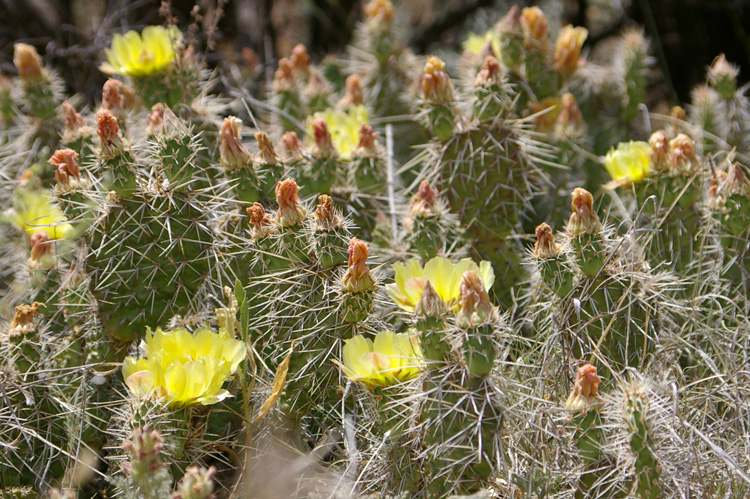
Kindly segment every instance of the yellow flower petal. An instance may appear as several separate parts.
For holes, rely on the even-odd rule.
[[[221,387],[231,376],[246,356],[246,347],[244,342],[231,338],[225,333],[219,334],[207,328],[202,328],[192,334],[185,328],[177,328],[166,331],[158,329],[152,334],[150,329],[141,345],[146,355],[140,359],[129,357],[123,362],[123,375],[131,392],[138,396],[151,395],[168,398],[173,404],[184,405],[200,403],[206,405],[215,403],[231,395]]]

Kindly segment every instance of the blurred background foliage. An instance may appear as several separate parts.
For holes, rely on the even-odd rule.
[[[79,93],[91,104],[98,95],[107,76],[96,70],[113,33],[160,23],[171,16],[181,28],[189,25],[193,43],[205,51],[209,66],[223,68],[231,62],[248,67],[270,78],[280,56],[288,54],[297,43],[304,43],[316,61],[326,54],[341,53],[350,42],[364,4],[362,0],[211,0],[161,2],[154,0],[0,0],[0,72],[13,74],[12,55],[14,42],[22,41],[36,46],[47,62],[57,68],[65,79],[68,93]],[[506,12],[513,3],[522,7],[538,3],[551,19],[586,27],[590,33],[586,47],[593,47],[587,57],[603,61],[612,56],[610,41],[627,26],[642,25],[652,43],[657,64],[648,106],[655,110],[690,100],[690,90],[705,79],[705,69],[718,53],[725,53],[728,59],[741,67],[740,84],[747,82],[750,65],[750,0],[560,0],[533,2],[515,2],[500,0],[410,0],[397,2],[407,41],[416,53],[448,52],[458,50],[469,31],[482,32],[497,20],[497,12]]]

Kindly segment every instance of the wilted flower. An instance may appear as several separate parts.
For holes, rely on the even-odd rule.
[[[538,259],[554,258],[561,253],[561,247],[554,241],[554,237],[552,229],[547,223],[543,223],[535,228],[535,234],[537,238],[533,252],[533,256]]]
[[[220,155],[222,167],[227,170],[238,170],[246,167],[250,164],[252,159],[250,154],[241,141],[241,135],[242,121],[238,118],[231,116],[224,119],[220,129]]]
[[[287,227],[292,226],[303,220],[307,213],[307,211],[301,204],[299,196],[299,187],[293,179],[284,179],[277,184],[275,188],[275,195],[278,206],[277,217],[277,223],[282,227]]]
[[[67,189],[77,185],[80,174],[78,155],[76,151],[69,149],[60,149],[53,154],[48,161],[52,166],[56,167],[55,177],[61,189]]]
[[[414,337],[407,333],[397,334],[391,331],[379,332],[374,341],[361,335],[356,336],[345,341],[343,349],[343,372],[350,380],[363,383],[369,388],[388,386],[412,379],[418,375],[423,364],[423,356],[420,348]]]
[[[334,148],[343,159],[349,159],[353,151],[359,142],[360,134],[360,129],[362,125],[368,123],[369,117],[366,109],[363,105],[350,106],[346,112],[328,108],[324,111],[315,113],[308,121],[308,130],[316,139],[317,146],[317,131],[313,125],[315,120],[322,119],[325,123],[330,134]],[[325,149],[319,146],[318,149]]]
[[[62,239],[70,235],[73,229],[57,206],[52,204],[50,195],[44,190],[30,190],[18,189],[16,193],[11,220],[15,225],[26,232],[30,237],[40,231],[46,232],[51,239]]]
[[[493,285],[495,276],[490,262],[484,260],[478,265],[469,258],[462,259],[458,263],[454,263],[444,257],[435,257],[428,261],[423,269],[418,259],[413,259],[405,264],[400,262],[394,264],[396,282],[386,286],[386,291],[399,307],[409,312],[413,312],[423,293],[426,283],[430,282],[437,294],[447,306],[454,310],[458,307],[459,289],[462,276],[467,270],[473,270],[477,272],[483,282],[485,290],[489,290]]]
[[[569,410],[584,410],[595,404],[599,401],[598,388],[601,381],[596,372],[596,367],[590,364],[587,364],[580,367],[577,373],[574,388],[565,402],[564,407]]]
[[[638,141],[631,141],[626,143],[619,143],[616,150],[612,147],[605,157],[605,167],[612,177],[614,181],[621,183],[638,182],[648,175],[651,162],[651,147],[649,143]]]
[[[369,255],[369,247],[365,242],[353,237],[348,248],[348,266],[347,270],[341,279],[341,289],[350,293],[358,293],[370,290],[374,287],[375,281],[370,272],[369,267],[366,262]]]
[[[129,31],[123,35],[118,34],[114,35],[110,49],[105,49],[108,61],[100,65],[100,70],[109,74],[117,74],[135,77],[149,76],[164,71],[175,59],[175,46],[179,43],[181,36],[179,29],[174,26],[167,28],[160,26],[147,26],[140,34],[135,31]]]
[[[594,234],[598,233],[601,229],[601,222],[593,207],[593,197],[590,192],[582,188],[575,188],[571,196],[571,208],[572,212],[568,222],[567,228],[570,235],[575,236],[583,233]]]
[[[191,334],[186,328],[177,328],[165,332],[159,328],[153,334],[149,331],[140,346],[144,353],[142,358],[127,357],[123,364],[123,376],[129,389],[136,395],[154,395],[168,399],[172,404],[183,405],[197,404],[210,405],[220,401],[231,395],[221,387],[237,369],[246,356],[246,345],[241,341],[233,338],[223,329],[216,333],[208,328],[202,328]]]

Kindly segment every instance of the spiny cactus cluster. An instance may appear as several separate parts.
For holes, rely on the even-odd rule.
[[[268,84],[251,80],[216,96],[215,78],[173,25],[114,35],[101,70],[113,76],[91,109],[64,95],[58,78],[30,45],[15,45],[16,76],[0,77],[1,240],[0,335],[0,488],[2,497],[455,497],[746,497],[748,493],[748,390],[750,311],[750,189],[746,136],[748,104],[735,67],[719,56],[687,106],[663,117],[644,112],[650,46],[640,30],[624,32],[611,68],[581,60],[587,30],[569,25],[556,30],[540,8],[512,9],[483,35],[470,35],[464,54],[418,57],[404,45],[396,7],[388,0],[372,0],[349,51],[327,67],[317,66],[301,44],[280,61]]]

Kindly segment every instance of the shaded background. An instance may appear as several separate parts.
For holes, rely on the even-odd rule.
[[[212,0],[162,2],[155,0],[0,0],[0,72],[13,74],[12,55],[14,41],[22,41],[35,45],[48,63],[53,65],[66,80],[68,93],[80,93],[90,103],[99,96],[105,76],[96,70],[114,33],[163,23],[165,16],[172,16],[191,40],[204,49],[210,66],[222,65],[229,61],[266,70],[274,70],[278,58],[288,54],[295,43],[304,43],[316,61],[326,54],[343,52],[351,37],[362,14],[363,0]],[[404,36],[415,52],[424,54],[442,48],[459,48],[469,30],[482,31],[494,24],[514,3],[524,6],[539,4],[552,20],[584,26],[591,32],[586,47],[596,46],[630,26],[642,25],[652,42],[652,50],[664,84],[658,97],[671,105],[689,101],[691,88],[704,81],[706,68],[718,53],[725,53],[729,61],[741,66],[740,83],[747,82],[750,75],[750,0],[566,0],[531,2],[513,2],[492,0],[396,0],[399,21],[404,28]]]

